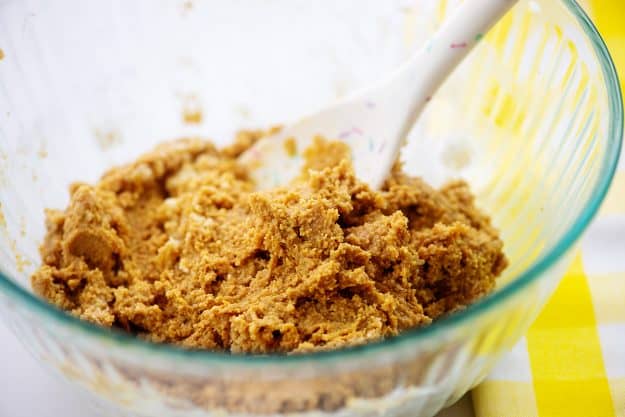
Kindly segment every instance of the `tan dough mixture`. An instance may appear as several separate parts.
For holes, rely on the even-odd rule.
[[[487,216],[475,208],[468,185],[457,180],[436,191],[418,178],[406,176],[398,165],[380,192],[372,191],[354,176],[345,144],[318,139],[306,153],[305,174],[287,187],[257,193],[245,170],[235,158],[261,136],[263,132],[241,132],[234,144],[220,151],[206,140],[186,139],[164,144],[131,164],[109,170],[97,185],[75,184],[71,187],[71,203],[65,211],[47,211],[47,235],[41,249],[43,265],[31,278],[34,291],[57,306],[93,323],[121,328],[156,342],[174,343],[188,347],[240,352],[296,352],[337,348],[393,336],[406,329],[425,325],[446,313],[462,308],[493,289],[496,278],[507,264],[499,237]]]

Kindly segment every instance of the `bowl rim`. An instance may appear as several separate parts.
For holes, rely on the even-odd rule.
[[[105,342],[110,347],[117,347],[167,359],[180,360],[202,364],[217,364],[253,366],[270,364],[280,366],[305,362],[324,363],[359,358],[366,354],[390,350],[394,347],[407,344],[415,346],[417,342],[424,342],[429,336],[447,331],[486,313],[540,278],[542,273],[555,264],[575,244],[596,214],[607,193],[617,167],[623,139],[623,105],[618,75],[604,41],[595,26],[576,0],[561,0],[582,27],[591,44],[600,64],[608,93],[609,123],[607,143],[608,149],[602,162],[601,173],[597,185],[580,215],[547,254],[534,263],[517,277],[496,292],[477,301],[461,311],[435,321],[431,325],[405,331],[398,336],[362,345],[327,351],[312,352],[294,355],[276,354],[261,355],[237,354],[204,350],[190,350],[176,345],[153,343],[118,330],[105,328],[80,319],[56,307],[15,283],[0,271],[0,288],[12,301],[21,303],[37,314],[50,318],[63,327],[80,332],[89,338]]]

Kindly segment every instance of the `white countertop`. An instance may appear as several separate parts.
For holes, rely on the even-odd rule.
[[[26,351],[1,320],[0,322],[0,356],[1,360],[0,372],[0,417],[90,417],[95,415],[88,406],[72,394],[72,389],[57,380],[38,364]],[[437,417],[473,417],[472,406],[469,397],[465,397],[457,404],[451,408],[440,413]]]

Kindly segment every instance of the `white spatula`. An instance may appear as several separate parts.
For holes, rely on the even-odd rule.
[[[329,139],[341,139],[350,145],[356,175],[374,189],[381,187],[397,157],[406,135],[432,96],[448,76],[479,41],[488,29],[494,25],[518,0],[464,0],[429,41],[402,66],[384,80],[355,93],[335,104],[306,117],[275,134],[262,139],[240,157],[240,161],[249,166],[258,189],[265,189],[285,184],[300,173],[301,158],[291,152],[284,142],[291,137],[295,140],[297,152],[301,152],[309,146],[314,136],[321,135]]]

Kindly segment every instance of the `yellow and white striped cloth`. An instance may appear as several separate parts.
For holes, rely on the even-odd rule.
[[[490,376],[472,394],[476,417],[625,417],[625,158],[624,154],[610,192],[599,214],[582,240],[580,252],[550,301],[524,338],[503,360]],[[625,0],[590,0],[583,2],[606,41],[619,71],[621,85],[625,87]]]

